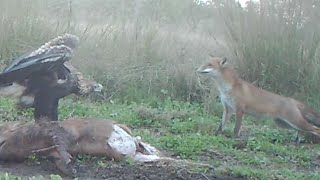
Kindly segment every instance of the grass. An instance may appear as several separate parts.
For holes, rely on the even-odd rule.
[[[193,104],[182,102],[173,101],[169,99],[156,105],[152,102],[124,104],[116,101],[114,103],[102,102],[92,102],[86,99],[67,98],[62,101],[60,109],[60,118],[63,119],[69,117],[96,117],[108,119],[112,119],[125,124],[134,129],[133,133],[140,136],[147,142],[158,148],[166,154],[174,157],[212,164],[216,169],[217,173],[232,175],[238,177],[245,177],[255,179],[316,179],[320,178],[319,169],[319,165],[314,164],[319,155],[320,144],[307,144],[295,145],[292,141],[295,132],[275,128],[271,121],[258,121],[253,118],[246,118],[244,124],[248,137],[247,141],[242,141],[230,137],[234,123],[229,123],[227,129],[226,135],[213,135],[220,119],[220,117],[208,114],[200,104]],[[8,99],[0,99],[0,105],[1,111],[7,116],[6,121],[17,120],[19,115],[13,108],[13,101]],[[97,165],[102,168],[106,165],[101,160],[97,160]],[[24,116],[31,117],[31,112],[24,112]],[[143,108],[144,114],[140,114]],[[2,175],[3,179],[8,175]],[[53,180],[58,177],[52,177]]]
[[[222,114],[222,106],[214,100],[214,89],[208,99],[209,86],[205,78],[200,78],[194,73],[194,67],[198,66],[208,59],[208,54],[230,57],[238,67],[241,77],[251,82],[257,81],[257,85],[281,94],[295,97],[315,108],[320,106],[317,100],[320,62],[319,30],[317,14],[320,7],[303,1],[296,1],[303,4],[299,6],[290,1],[275,1],[265,4],[266,16],[261,16],[258,8],[241,9],[232,1],[226,1],[221,7],[197,5],[192,0],[160,1],[152,1],[139,5],[128,0],[120,4],[115,0],[104,1],[98,0],[65,1],[31,0],[0,1],[3,10],[0,14],[0,67],[5,66],[11,59],[37,47],[50,39],[67,32],[78,35],[81,40],[81,46],[72,62],[80,71],[105,86],[104,96],[109,102],[93,102],[83,99],[68,98],[62,101],[59,115],[61,119],[74,116],[89,117],[111,118],[128,125],[134,129],[134,133],[170,155],[197,161],[205,161],[218,167],[218,172],[235,176],[262,179],[317,179],[319,167],[312,163],[318,158],[319,145],[307,144],[297,146],[292,144],[293,132],[275,128],[271,121],[258,121],[252,118],[246,118],[244,125],[248,131],[248,141],[244,143],[230,137],[235,123],[229,123],[226,135],[213,136],[213,133],[217,126]],[[3,121],[19,120],[23,117],[31,118],[31,112],[16,112],[11,99],[0,99],[0,116]],[[1,179],[15,179],[9,175],[3,175]],[[303,9],[305,17],[295,16],[301,13]],[[302,27],[293,25],[307,23]]]

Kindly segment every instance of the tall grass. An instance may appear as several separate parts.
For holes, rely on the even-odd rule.
[[[219,49],[225,51],[222,46],[217,43],[215,39],[192,29],[187,29],[185,25],[175,25],[169,24],[165,27],[160,19],[158,22],[144,19],[142,15],[148,12],[140,12],[130,19],[118,18],[119,15],[104,16],[107,20],[102,17],[97,22],[97,18],[92,22],[77,18],[83,16],[84,11],[72,9],[68,1],[37,1],[25,0],[24,3],[29,4],[29,9],[21,12],[22,7],[16,6],[21,1],[1,2],[1,6],[10,5],[10,11],[0,12],[1,22],[0,30],[2,34],[0,44],[1,62],[3,66],[13,58],[26,51],[31,50],[50,39],[65,32],[73,33],[81,37],[81,44],[72,63],[88,76],[105,85],[105,100],[114,98],[129,102],[133,101],[140,102],[150,99],[156,101],[170,98],[188,101],[200,100],[205,91],[199,84],[199,78],[195,73],[194,68],[208,58],[208,54]],[[62,9],[57,12],[52,9],[59,5]],[[103,1],[95,1],[100,2],[103,6]]]
[[[320,30],[319,26],[315,24],[319,15],[319,3],[306,2],[302,1],[281,1],[277,2],[269,1],[260,1],[264,3],[259,6],[250,2],[245,11],[235,8],[233,4],[220,8],[220,12],[225,15],[224,18],[228,35],[228,43],[237,58],[235,62],[238,66],[241,76],[250,81],[256,81],[258,85],[281,94],[298,98],[306,101],[310,100],[318,105],[317,101],[319,85],[318,84],[320,76],[319,67],[320,69],[320,59],[319,55],[320,51]]]
[[[0,13],[0,42],[1,66],[5,65],[13,58],[25,52],[33,49],[52,38],[65,32],[77,34],[81,39],[81,45],[71,62],[87,76],[105,85],[104,100],[118,99],[124,102],[160,101],[169,98],[193,102],[198,101],[204,102],[208,108],[214,104],[215,92],[209,93],[210,89],[206,79],[197,75],[193,69],[209,59],[208,54],[231,57],[237,66],[241,76],[249,81],[256,81],[258,85],[270,90],[286,95],[302,98],[309,97],[317,92],[319,76],[320,32],[315,14],[318,7],[312,9],[313,4],[293,4],[282,2],[272,2],[264,5],[263,15],[259,5],[250,5],[246,9],[240,8],[234,1],[222,1],[209,5],[198,5],[191,0],[181,1],[137,1],[93,0],[66,1],[60,0],[16,0],[10,1],[6,0],[0,2],[2,9]],[[307,20],[296,15],[309,8]]]

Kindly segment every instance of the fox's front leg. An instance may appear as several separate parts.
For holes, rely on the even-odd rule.
[[[224,105],[224,109],[222,118],[219,126],[215,133],[215,135],[219,135],[218,134],[223,132],[225,129],[225,125],[230,119],[232,115],[232,110],[226,105]]]
[[[236,113],[236,122],[234,130],[234,136],[236,137],[240,137],[240,129],[242,124],[242,120],[244,112],[240,110],[237,110]]]

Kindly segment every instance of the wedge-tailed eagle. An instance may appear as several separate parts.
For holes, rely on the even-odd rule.
[[[0,96],[14,96],[19,98],[17,105],[18,108],[34,108],[34,117],[36,121],[43,117],[52,121],[58,120],[58,105],[59,99],[71,94],[83,95],[88,94],[94,91],[101,91],[103,87],[101,84],[88,80],[68,62],[73,57],[73,52],[77,47],[79,43],[79,39],[77,36],[69,34],[65,34],[46,43],[39,48],[29,53],[27,53],[17,58],[9,65],[8,65],[0,75]]]

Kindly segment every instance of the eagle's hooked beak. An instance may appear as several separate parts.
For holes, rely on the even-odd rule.
[[[98,83],[94,85],[93,91],[96,92],[101,92],[103,90],[103,86],[100,84]]]

